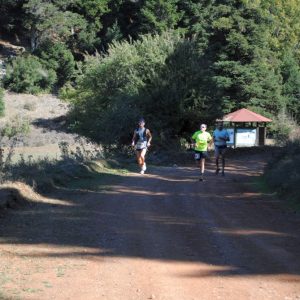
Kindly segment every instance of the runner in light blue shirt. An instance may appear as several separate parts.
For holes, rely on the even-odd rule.
[[[222,176],[226,175],[225,174],[225,155],[227,148],[227,141],[229,141],[230,140],[229,135],[226,129],[223,128],[223,122],[217,122],[217,127],[213,133],[213,138],[215,149],[216,169],[216,175],[218,175],[220,171],[219,165],[219,161],[220,155],[222,158]]]

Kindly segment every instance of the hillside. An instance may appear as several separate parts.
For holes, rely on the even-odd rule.
[[[66,142],[71,146],[76,144],[79,137],[75,134],[66,132],[67,128],[65,122],[65,117],[68,110],[68,105],[55,96],[48,94],[36,96],[25,94],[18,94],[9,92],[5,92],[5,96],[4,98],[6,110],[6,116],[0,119],[0,126],[2,127],[6,125],[13,126],[17,123],[24,124],[27,128],[28,133],[24,134],[18,138],[16,145],[16,154],[20,154],[38,156],[47,156],[54,157],[59,154],[59,148],[58,146],[60,142]],[[10,144],[7,138],[3,138],[1,147],[8,147]]]

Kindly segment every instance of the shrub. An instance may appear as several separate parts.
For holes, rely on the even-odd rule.
[[[30,122],[28,119],[24,119],[18,116],[17,116],[12,120],[14,121],[10,121],[3,126],[0,131],[0,136],[5,137],[9,137],[7,138],[12,139],[14,137],[24,135],[28,135],[30,132]]]
[[[197,48],[193,40],[184,40],[179,34],[172,32],[167,32],[161,35],[146,35],[136,42],[116,42],[110,46],[107,55],[103,56],[88,57],[86,71],[75,89],[64,90],[64,96],[71,98],[73,123],[80,132],[106,145],[117,144],[122,145],[130,140],[137,118],[141,115],[145,117],[152,130],[156,132],[157,141],[163,142],[173,138],[175,139],[185,130],[189,129],[191,116],[199,115],[204,116],[205,107],[199,98],[197,92],[194,88],[199,88],[198,80],[200,75]]]
[[[280,195],[284,197],[284,200],[292,200],[298,207],[300,210],[300,144],[300,139],[292,142],[288,142],[285,147],[282,148],[273,159],[269,162],[265,172],[265,176],[267,181],[269,185],[278,191]]]
[[[280,114],[274,118],[272,123],[270,125],[270,131],[276,141],[276,144],[280,145],[284,145],[288,142],[290,141],[294,141],[300,138],[300,130],[299,126],[295,120],[290,116],[283,111]]]
[[[0,86],[0,117],[4,116],[5,107],[4,100],[4,92],[2,88]]]
[[[68,49],[66,45],[62,43],[55,43],[48,41],[42,44],[35,52],[35,53],[40,59],[47,68],[47,69],[51,69],[55,71],[57,76],[58,86],[62,86],[71,79],[75,71],[75,61],[72,52]]]
[[[24,104],[23,108],[26,110],[31,111],[35,111],[36,109],[37,108],[35,103],[31,102],[28,102]]]
[[[22,92],[35,94],[44,91],[50,91],[52,88],[56,80],[56,73],[52,70],[47,70],[40,61],[39,59],[31,55],[26,56],[20,56],[12,60],[8,65],[6,74],[4,78],[4,83],[5,87],[15,92]]]

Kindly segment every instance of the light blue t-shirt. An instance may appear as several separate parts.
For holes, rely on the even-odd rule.
[[[226,129],[223,128],[222,130],[216,129],[213,134],[214,140],[214,144],[217,146],[224,146],[226,145],[226,141],[229,139],[229,135]]]

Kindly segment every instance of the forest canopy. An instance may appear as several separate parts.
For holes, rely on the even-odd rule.
[[[56,87],[61,88],[61,94],[70,100],[72,107],[72,127],[95,139],[107,143],[121,143],[128,138],[128,133],[139,116],[146,117],[162,143],[167,139],[185,137],[194,125],[201,121],[212,122],[217,117],[238,108],[246,107],[274,118],[283,113],[290,115],[295,121],[300,122],[300,0],[167,0],[70,0],[0,0],[0,33],[2,39],[9,39],[26,47],[26,53],[10,64],[9,77],[5,80],[7,88],[28,92]],[[31,67],[34,80],[27,80],[25,86],[18,77],[21,69]]]

